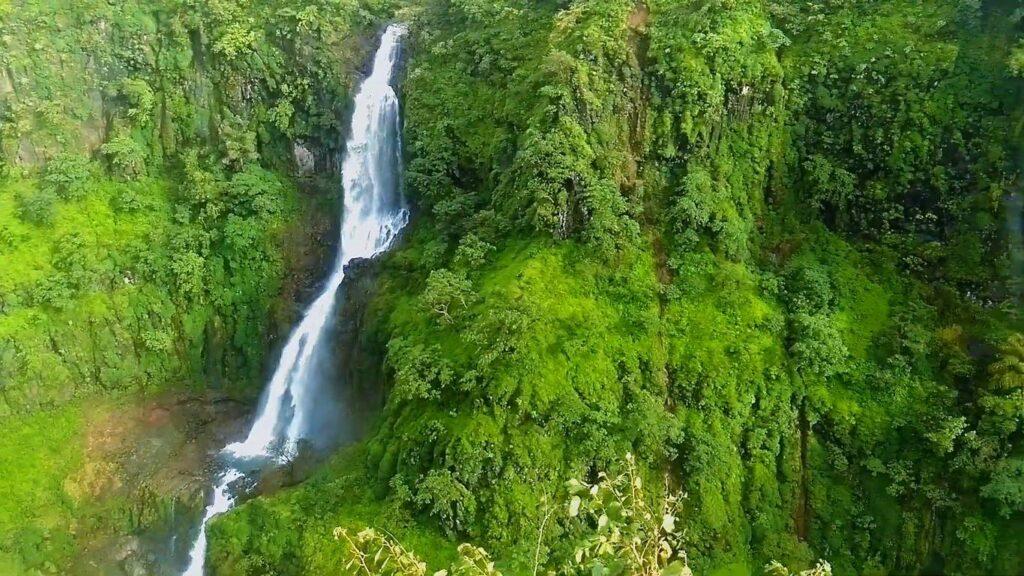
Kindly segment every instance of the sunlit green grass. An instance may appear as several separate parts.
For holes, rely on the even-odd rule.
[[[334,537],[334,529],[342,528],[357,532],[369,526],[387,532],[428,563],[430,573],[448,565],[456,556],[456,544],[438,531],[416,521],[394,503],[379,499],[375,494],[366,467],[366,451],[358,445],[342,451],[311,479],[298,487],[287,489],[270,497],[259,497],[216,519],[210,526],[211,546],[209,558],[220,574],[248,574],[262,566],[286,570],[287,575],[336,573],[345,562],[345,545]]]
[[[11,416],[0,419],[0,476],[0,574],[22,574],[28,568],[20,563],[27,561],[33,566],[40,566],[47,562],[58,565],[62,557],[70,552],[68,532],[75,509],[75,503],[65,490],[65,481],[81,466],[84,456],[84,422],[82,409],[77,405],[68,405],[60,409],[39,412],[24,416]]]

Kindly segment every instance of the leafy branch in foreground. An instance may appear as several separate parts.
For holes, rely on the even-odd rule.
[[[569,511],[570,517],[578,517],[589,526],[590,532],[578,547],[565,572],[573,574],[656,576],[690,576],[692,572],[681,544],[682,533],[675,527],[679,506],[686,494],[667,492],[659,506],[653,506],[645,495],[643,482],[632,455],[627,453],[624,473],[614,477],[600,473],[596,484],[588,484],[572,479],[567,484],[571,496]]]
[[[368,576],[425,576],[427,568],[425,563],[395,540],[378,532],[371,528],[366,528],[353,536],[347,529],[337,528],[334,532],[336,540],[344,540],[346,547],[345,555],[348,559],[344,567],[351,573]],[[465,543],[458,546],[459,558],[449,569],[435,572],[433,576],[502,576],[485,550]]]
[[[788,568],[776,561],[771,562],[765,566],[764,570],[765,576],[832,576],[832,569],[830,564],[824,560],[819,560],[813,568],[796,573],[791,572]]]
[[[686,495],[665,489],[663,499],[652,499],[645,494],[643,481],[633,456],[627,453],[624,472],[614,476],[599,472],[597,483],[590,484],[574,479],[567,483],[568,493],[567,516],[581,523],[585,532],[573,555],[560,568],[546,572],[550,576],[592,575],[597,576],[693,576],[681,541],[685,533],[676,526],[679,508]],[[363,576],[426,576],[427,564],[395,540],[368,527],[353,536],[347,529],[336,528],[334,537],[345,542],[346,571]],[[481,548],[465,543],[458,547],[459,559],[447,569],[436,572],[432,576],[502,576],[487,552]],[[764,568],[767,576],[831,576],[831,565],[821,559],[814,568],[795,574],[774,560]],[[538,555],[535,559],[534,574],[540,569]],[[537,530],[543,532],[544,523]]]
[[[346,555],[348,559],[345,565],[346,570],[359,574],[389,576],[423,576],[426,572],[426,564],[396,541],[381,534],[369,527],[352,536],[347,529],[336,528],[334,532],[335,539],[344,541],[346,545]]]

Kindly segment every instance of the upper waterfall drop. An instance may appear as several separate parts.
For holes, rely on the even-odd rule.
[[[280,360],[262,397],[257,416],[244,440],[226,446],[222,452],[230,464],[216,481],[212,500],[205,511],[183,576],[203,576],[207,543],[206,526],[214,516],[230,509],[235,502],[230,485],[244,476],[240,459],[266,459],[288,457],[301,439],[306,438],[313,428],[311,418],[317,403],[317,375],[313,368],[335,309],[337,294],[344,278],[345,266],[354,259],[374,257],[388,249],[398,233],[408,222],[409,214],[401,194],[398,176],[401,158],[399,102],[392,83],[400,52],[400,40],[407,30],[403,24],[388,26],[382,37],[370,76],[363,81],[357,94],[342,168],[343,206],[339,252],[324,288],[309,307],[285,344]]]
[[[287,453],[310,429],[309,415],[316,398],[311,393],[311,368],[335,307],[337,293],[344,277],[344,268],[352,259],[373,257],[388,248],[398,231],[407,223],[408,217],[398,186],[398,170],[401,156],[399,107],[397,96],[391,84],[400,53],[400,39],[406,32],[405,25],[390,25],[383,35],[370,76],[364,80],[356,96],[349,137],[342,168],[344,201],[339,252],[332,271],[323,290],[311,305],[285,345],[279,363],[263,396],[258,414],[246,439],[225,447],[226,453],[241,458],[265,457],[280,449]]]

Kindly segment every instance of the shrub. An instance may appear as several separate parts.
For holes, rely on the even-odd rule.
[[[574,479],[569,481],[568,488],[571,495],[568,512],[571,517],[578,518],[588,531],[565,570],[564,574],[625,574],[641,576],[693,576],[682,546],[683,533],[676,523],[684,495],[667,492],[654,506],[645,491],[643,480],[632,455],[627,453],[624,472],[613,477],[600,472],[597,483],[591,485]]]
[[[143,125],[149,123],[149,118],[155,104],[155,94],[146,81],[136,78],[130,78],[123,81],[120,89],[121,93],[127,100],[131,107],[127,113],[128,117]]]
[[[256,166],[248,166],[233,176],[225,189],[233,213],[240,216],[253,216],[263,218],[272,216],[281,212],[281,183],[274,174]]]
[[[822,377],[828,377],[843,371],[848,355],[848,351],[832,319],[822,314],[813,314],[799,313],[794,316],[794,330],[795,342],[790,349],[795,357],[798,366],[802,372],[815,374]]]
[[[469,280],[463,276],[452,272],[446,269],[433,270],[427,279],[426,288],[421,297],[423,305],[428,309],[439,315],[442,320],[447,323],[454,323],[453,316],[458,308],[466,308],[472,296],[472,286]]]
[[[76,154],[62,153],[51,159],[46,165],[42,179],[45,187],[51,190],[62,199],[69,200],[81,199],[86,193],[91,175],[91,166],[88,158]]]
[[[55,206],[57,199],[56,194],[51,190],[47,188],[43,188],[26,193],[19,194],[17,198],[17,214],[23,221],[39,225],[47,225],[51,223],[55,214]]]
[[[199,299],[203,295],[206,275],[205,270],[206,263],[202,256],[190,251],[186,251],[173,255],[170,267],[171,271],[174,276],[177,290],[185,299]]]
[[[17,239],[14,233],[6,226],[0,226],[0,254],[14,247],[17,243]]]
[[[453,531],[465,531],[471,523],[477,511],[477,503],[475,497],[470,491],[450,470],[432,470],[418,483],[415,502],[429,511],[430,515],[438,518],[442,525]]]
[[[129,136],[121,135],[115,137],[101,147],[101,151],[108,158],[113,172],[117,177],[128,180],[133,180],[146,175],[146,153],[143,147]]]
[[[455,252],[454,262],[456,267],[462,269],[469,271],[480,268],[487,260],[490,254],[496,250],[494,246],[482,240],[475,235],[471,233],[461,240]]]
[[[220,126],[223,157],[222,162],[234,169],[239,170],[250,164],[258,162],[259,156],[257,149],[257,134],[244,119],[227,111]]]
[[[567,484],[568,497],[566,515],[580,523],[584,533],[570,558],[555,561],[561,565],[546,573],[564,575],[693,576],[682,546],[683,530],[675,524],[684,495],[665,492],[660,498],[652,498],[646,490],[633,456],[627,454],[624,473],[613,476],[601,472],[595,485],[572,479]],[[337,528],[334,537],[345,542],[346,569],[362,575],[421,576],[426,575],[426,564],[395,540],[368,528],[353,536],[347,530]],[[473,576],[501,576],[486,551],[468,543],[458,547],[459,559],[447,570],[438,571],[434,575]],[[540,545],[554,509],[550,508],[537,527],[538,539],[533,561],[533,574],[541,570]],[[823,576],[829,572],[812,573]]]
[[[791,572],[787,567],[776,561],[772,561],[764,567],[765,576],[832,576],[832,570],[831,566],[826,560],[819,560],[814,567],[797,573]]]
[[[1023,42],[1013,49],[1009,61],[1009,66],[1012,74],[1018,77],[1024,77],[1024,42]]]
[[[787,304],[791,312],[813,314],[828,311],[833,303],[834,299],[831,280],[826,271],[819,265],[800,265],[789,270],[785,276],[784,295]]]
[[[143,208],[144,204],[142,196],[135,190],[131,188],[125,187],[117,190],[110,201],[111,208],[116,212],[128,214],[137,212]]]
[[[989,483],[981,488],[981,496],[994,500],[998,503],[1001,514],[1005,517],[1024,511],[1024,458],[1012,458],[1001,461],[997,466]]]
[[[348,572],[362,576],[426,576],[427,570],[426,563],[395,540],[370,528],[365,529],[354,535],[341,528],[334,530],[335,539],[345,541],[347,562],[344,567]],[[433,576],[501,576],[485,550],[468,544],[458,546],[459,558],[449,569],[436,572]]]

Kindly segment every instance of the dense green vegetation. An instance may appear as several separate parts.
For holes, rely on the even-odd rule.
[[[755,574],[771,559],[796,567],[827,557],[837,574],[1014,574],[1024,569],[1024,328],[1020,314],[1024,275],[1024,10],[1011,0],[543,0],[422,0],[388,6],[335,0],[307,3],[161,0],[156,7],[95,2],[57,10],[31,1],[0,10],[0,143],[6,168],[0,195],[0,411],[3,436],[33,435],[33,443],[0,442],[0,465],[25,466],[47,494],[1,479],[0,550],[18,570],[42,567],[3,523],[61,507],[59,470],[31,464],[20,451],[76,437],[77,402],[99,393],[186,383],[242,389],[256,386],[288,264],[280,246],[303,207],[288,175],[294,141],[306,142],[320,162],[336,148],[354,68],[367,58],[369,32],[395,8],[412,26],[403,81],[405,188],[417,211],[401,246],[384,258],[362,322],[361,355],[384,370],[364,375],[388,394],[375,431],[301,486],[250,501],[212,524],[210,560],[215,574],[302,574],[341,571],[346,560],[333,528],[388,530],[432,568],[455,563],[460,540],[485,546],[505,575],[561,567],[587,537],[586,526],[553,510],[569,502],[565,478],[589,481],[631,452],[652,492],[683,490],[678,519],[689,564],[697,574]],[[41,442],[39,413],[65,415]],[[57,560],[74,545],[51,535]],[[37,521],[52,530],[66,519],[48,516]]]
[[[332,180],[303,179],[305,191],[327,190],[326,202],[297,191],[292,144],[301,142],[322,174],[330,169],[342,135],[354,71],[364,60],[382,8],[368,4],[325,2],[40,2],[29,0],[0,5],[0,409],[0,464],[0,573],[65,573],[68,557],[97,534],[125,529],[117,518],[133,503],[120,501],[103,510],[72,494],[71,477],[86,464],[83,451],[89,420],[83,407],[110,396],[129,404],[137,391],[213,388],[249,397],[259,390],[270,340],[291,323],[296,292],[310,259],[295,251],[309,245],[307,229],[320,227],[334,201]]]
[[[626,454],[623,473],[612,475],[600,472],[593,484],[574,479],[567,482],[569,501],[565,509],[566,516],[583,528],[585,535],[580,539],[575,551],[560,563],[557,569],[548,571],[549,575],[597,574],[647,576],[692,576],[685,551],[679,545],[684,530],[675,524],[684,495],[672,492],[658,499],[649,498],[649,490],[645,485],[643,471],[637,466],[632,455]],[[363,576],[425,576],[427,564],[390,535],[382,535],[370,527],[355,533],[339,526],[333,534],[344,546],[346,571]],[[434,574],[461,576],[502,576],[502,572],[484,549],[464,542],[458,548],[458,557],[449,567]],[[550,507],[538,529],[538,539],[533,558],[533,573],[538,572],[544,531],[556,510]],[[800,576],[832,576],[827,562],[820,562],[813,572],[803,572]],[[776,562],[765,570],[775,576],[790,576],[789,570]]]
[[[411,63],[405,80],[407,187],[420,209],[414,232],[386,264],[382,290],[369,312],[377,352],[388,367],[388,402],[380,426],[367,443],[369,474],[382,494],[450,535],[484,543],[509,573],[529,570],[538,529],[549,505],[564,498],[560,480],[607,467],[629,449],[652,471],[667,471],[685,490],[686,550],[697,573],[756,572],[769,558],[804,567],[823,554],[839,573],[1014,573],[1023,560],[1016,440],[1021,420],[1015,384],[997,384],[1015,366],[1020,303],[1012,263],[1018,213],[1009,196],[1018,184],[1020,82],[1012,76],[1012,47],[1019,41],[1021,13],[1007,3],[865,1],[847,2],[590,1],[532,2],[425,1],[415,17]],[[554,566],[572,550],[572,525],[557,521],[545,531],[543,554]],[[236,536],[246,507],[221,523],[219,536],[249,558],[263,555],[261,544]]]

